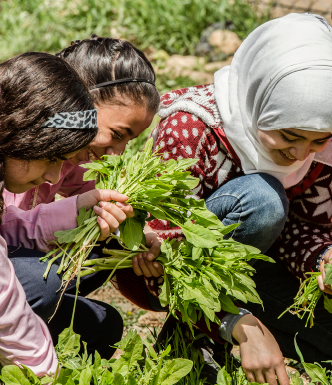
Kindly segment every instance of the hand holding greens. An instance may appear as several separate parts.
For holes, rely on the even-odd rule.
[[[255,270],[246,262],[253,258],[271,260],[259,254],[259,250],[252,247],[243,245],[230,239],[224,241],[223,236],[236,228],[238,224],[225,227],[219,219],[207,209],[204,200],[197,200],[191,197],[191,190],[198,184],[198,178],[194,178],[187,169],[196,163],[196,159],[164,160],[162,155],[152,152],[153,142],[151,138],[147,143],[144,151],[133,156],[129,149],[122,156],[104,156],[102,160],[82,165],[89,170],[84,175],[84,180],[96,180],[96,187],[116,190],[128,196],[128,201],[135,210],[135,216],[127,219],[119,226],[120,236],[111,235],[110,238],[117,238],[124,250],[104,250],[111,256],[92,260],[88,258],[91,249],[95,246],[99,236],[99,229],[94,211],[81,209],[77,218],[78,227],[74,229],[55,233],[58,239],[56,243],[57,249],[49,252],[45,259],[51,257],[45,275],[46,277],[51,265],[57,258],[62,257],[58,272],[63,274],[64,285],[76,276],[79,284],[79,278],[97,271],[111,269],[110,278],[116,269],[132,267],[132,258],[141,252],[147,251],[143,229],[146,222],[153,219],[166,220],[173,226],[179,226],[186,240],[167,240],[163,243],[160,255],[157,260],[165,268],[164,281],[159,298],[163,306],[169,306],[171,313],[180,312],[184,320],[190,326],[203,316],[208,326],[210,321],[221,323],[216,314],[222,309],[234,313],[239,311],[232,301],[236,299],[261,303],[251,276]]]

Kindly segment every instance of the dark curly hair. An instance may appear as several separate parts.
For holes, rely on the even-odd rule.
[[[130,42],[123,40],[93,35],[90,39],[72,41],[71,45],[56,55],[63,59],[73,67],[79,74],[89,89],[96,84],[119,79],[128,78],[145,78],[155,83],[155,73],[151,64],[146,57],[143,52],[134,47]],[[108,104],[125,105],[129,102],[139,105],[143,104],[153,112],[157,112],[159,105],[160,97],[156,87],[148,83],[138,82],[140,83],[124,83],[96,89],[90,91],[92,99],[96,105]]]
[[[42,127],[46,120],[58,112],[65,112],[91,110],[94,106],[88,91],[78,75],[68,64],[58,57],[45,53],[27,52],[6,61],[0,64],[0,219],[2,214],[4,205],[2,194],[4,186],[5,157],[28,160],[63,158],[63,155],[76,151],[85,147],[93,140],[97,133],[97,128],[77,129],[70,129],[48,128]]]

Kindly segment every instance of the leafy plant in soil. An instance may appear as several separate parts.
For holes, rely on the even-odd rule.
[[[56,250],[52,250],[45,258],[51,257],[45,274],[45,278],[53,262],[60,257],[62,258],[58,272],[63,274],[64,286],[76,276],[78,286],[81,277],[105,269],[111,270],[108,281],[117,269],[132,267],[132,258],[141,252],[147,251],[143,230],[146,222],[153,219],[168,220],[174,226],[180,226],[186,239],[182,241],[168,240],[163,242],[158,260],[164,268],[164,281],[159,298],[162,306],[169,306],[170,313],[176,316],[179,311],[183,320],[190,326],[203,316],[208,326],[210,321],[221,324],[216,314],[221,310],[237,313],[239,309],[233,304],[234,299],[261,303],[251,276],[255,270],[247,263],[251,258],[270,259],[259,254],[259,250],[236,242],[231,239],[225,240],[223,236],[235,228],[238,224],[225,227],[219,219],[206,208],[204,200],[196,200],[190,197],[191,191],[198,183],[198,179],[191,176],[189,171],[184,171],[197,161],[193,159],[171,160],[163,161],[163,156],[152,152],[152,138],[147,143],[144,151],[133,156],[130,150],[119,156],[105,156],[103,160],[83,165],[89,169],[84,176],[85,180],[96,180],[96,188],[105,188],[119,191],[129,197],[128,202],[135,208],[135,217],[127,219],[119,226],[120,236],[111,235],[112,238],[117,238],[124,250],[103,250],[111,256],[92,260],[87,258],[92,248],[96,245],[100,232],[95,213],[91,210],[81,209],[77,218],[78,227],[74,229],[55,233],[58,238]]]
[[[314,324],[314,313],[316,306],[322,295],[324,296],[324,308],[330,313],[332,313],[332,299],[327,296],[326,294],[321,291],[318,285],[317,278],[322,273],[318,272],[313,273],[305,273],[310,276],[302,282],[300,286],[299,290],[294,299],[294,303],[281,314],[279,318],[288,311],[302,319],[307,315],[306,326],[309,324],[311,328]],[[328,264],[323,265],[326,273],[324,281],[324,284],[332,285],[332,265]]]
[[[130,330],[124,338],[117,345],[123,352],[119,359],[102,360],[97,350],[92,358],[92,355],[88,356],[86,349],[82,357],[78,354],[80,347],[80,336],[74,333],[71,328],[66,328],[59,336],[59,341],[56,349],[59,361],[58,369],[54,376],[37,377],[29,368],[10,365],[3,367],[1,371],[1,381],[6,385],[20,384],[25,385],[41,385],[45,384],[64,385],[137,385],[174,385],[190,372],[193,366],[193,362],[187,359],[169,357],[172,348],[169,344],[166,349],[156,353],[153,348],[147,341],[143,341],[136,331]]]

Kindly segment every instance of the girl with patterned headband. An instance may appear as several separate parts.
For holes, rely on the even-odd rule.
[[[95,190],[47,205],[39,205],[35,210],[26,212],[13,205],[4,205],[3,197],[4,187],[15,196],[48,181],[44,185],[50,187],[59,180],[63,163],[67,162],[92,141],[97,133],[97,120],[96,111],[88,91],[74,70],[60,58],[44,53],[29,52],[10,59],[0,64],[0,216],[5,212],[0,231],[6,240],[0,236],[0,292],[2,300],[0,314],[0,364],[5,365],[13,363],[27,365],[37,374],[56,373],[57,360],[53,344],[57,343],[58,327],[62,330],[70,324],[74,298],[65,294],[55,319],[47,327],[45,323],[54,312],[60,294],[56,292],[61,284],[61,279],[50,282],[36,279],[36,273],[45,268],[38,259],[45,254],[35,249],[48,251],[47,244],[54,239],[54,232],[77,227],[76,216],[81,207],[91,208],[102,202],[114,200],[119,202],[103,209],[98,220],[101,227],[101,240],[106,238],[126,217],[134,215],[132,207],[126,204],[127,197],[112,190]],[[123,322],[118,312],[109,305],[79,297],[73,329],[88,343],[88,350],[93,353],[96,348],[104,358],[110,358],[114,350],[111,346],[122,338]],[[49,287],[51,287],[52,297],[47,297]]]
[[[128,141],[140,135],[151,123],[159,105],[159,94],[155,85],[155,73],[150,63],[143,53],[127,41],[116,39],[93,36],[89,39],[74,42],[57,55],[75,69],[90,91],[90,95],[97,109],[98,134],[92,142],[69,161],[64,162],[58,183],[46,183],[35,187],[23,194],[15,195],[5,191],[5,199],[6,205],[12,205],[24,210],[33,210],[38,204],[53,202],[56,193],[68,197],[88,191],[94,188],[94,182],[83,182],[83,175],[85,171],[78,163],[100,158],[103,155],[120,154],[124,149]],[[140,256],[134,260],[134,271],[137,275],[158,276],[162,273],[161,266],[152,260],[158,255],[160,242],[156,239],[154,234],[147,226],[146,230],[151,243],[150,253]]]

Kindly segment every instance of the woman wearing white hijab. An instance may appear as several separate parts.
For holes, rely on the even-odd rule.
[[[231,65],[223,68],[215,74],[215,98],[223,123],[223,128],[228,140],[239,157],[245,174],[264,172],[274,176],[281,181],[285,189],[293,186],[302,180],[313,160],[316,152],[322,151],[332,130],[332,113],[331,109],[332,87],[332,29],[323,18],[309,14],[292,14],[285,17],[266,23],[251,33],[237,51]],[[314,139],[314,143],[309,146],[299,148],[285,143],[297,136],[303,136],[308,139]]]
[[[215,84],[174,91],[163,96],[159,113],[162,119],[153,133],[155,145],[160,147],[166,159],[197,157],[199,162],[191,168],[192,173],[200,179],[200,184],[193,190],[197,197],[206,199],[207,207],[220,217],[225,225],[241,222],[241,225],[230,235],[236,240],[257,247],[264,253],[270,248],[284,227],[288,210],[288,201],[286,195],[293,196],[304,190],[320,174],[312,163],[316,153],[320,153],[319,161],[330,165],[330,152],[326,147],[332,132],[332,29],[324,18],[309,14],[291,14],[284,17],[265,23],[250,34],[237,51],[230,66],[223,68],[215,74]],[[223,339],[233,342],[232,337],[239,343],[243,367],[250,381],[276,383],[276,375],[281,385],[288,384],[281,353],[273,337],[259,320],[241,308],[239,315],[227,314],[222,320],[222,326],[214,334],[207,332],[215,341]],[[311,330],[311,339],[306,346],[305,356],[306,360],[326,359],[315,336],[317,330],[314,326]],[[160,221],[152,221],[151,226],[164,238],[178,237],[179,231]],[[282,343],[282,352],[292,358],[298,357]],[[272,325],[278,325],[277,315],[272,313]],[[300,320],[294,319],[294,324],[302,325]],[[280,328],[287,334],[287,325]],[[291,334],[287,340],[293,340]],[[278,286],[273,290],[278,293]]]

